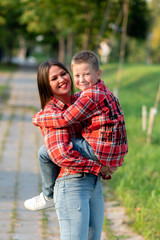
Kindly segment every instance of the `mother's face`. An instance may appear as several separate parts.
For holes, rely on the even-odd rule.
[[[49,83],[51,87],[54,97],[60,100],[61,100],[61,96],[62,97],[69,94],[71,86],[71,80],[69,75],[65,70],[60,67],[55,65],[56,66],[51,66],[49,70]]]

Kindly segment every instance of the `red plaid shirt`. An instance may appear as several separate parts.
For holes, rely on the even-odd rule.
[[[126,131],[124,117],[123,112],[117,98],[113,94],[105,85],[103,81],[99,80],[97,84],[86,90],[74,96],[79,98],[71,106],[67,108],[64,112],[56,113],[51,109],[45,113],[43,112],[36,114],[33,120],[33,123],[46,128],[51,127],[66,127],[81,122],[83,125],[82,135],[85,139],[92,147],[97,157],[102,164],[106,166],[121,166],[128,151],[128,147]],[[52,104],[52,99],[51,101],[49,104]]]
[[[96,175],[99,175],[101,168],[101,164],[97,161],[96,161],[83,157],[79,152],[72,150],[73,146],[71,141],[70,140],[71,137],[80,137],[81,135],[82,126],[79,122],[66,128],[57,129],[52,127],[47,128],[43,127],[36,123],[35,122],[36,117],[39,113],[37,113],[33,118],[33,123],[37,126],[41,127],[41,130],[44,138],[44,142],[50,156],[54,163],[55,163],[61,167],[60,172],[58,177],[61,177],[65,175],[72,174],[80,172],[92,173]],[[60,101],[54,98],[53,97],[51,103],[46,106],[44,110],[40,112],[41,113],[45,114],[49,111],[50,112],[51,111],[56,115],[58,115],[62,113],[68,106],[63,103]]]

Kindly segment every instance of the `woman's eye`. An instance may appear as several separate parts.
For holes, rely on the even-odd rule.
[[[57,78],[58,77],[54,77],[53,79],[52,77],[52,81],[56,80]]]
[[[65,72],[60,75],[63,76],[64,76],[68,73]]]

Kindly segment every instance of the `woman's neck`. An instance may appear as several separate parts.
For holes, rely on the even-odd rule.
[[[65,96],[60,96],[56,98],[65,104],[70,105],[71,105],[71,99],[70,95],[63,95]]]

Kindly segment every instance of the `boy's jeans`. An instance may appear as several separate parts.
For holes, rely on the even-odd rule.
[[[71,140],[73,144],[73,150],[75,150],[79,152],[80,154],[81,152],[81,155],[89,159],[96,160],[98,160],[93,150],[93,149],[87,141],[82,137],[80,138],[71,138]]]
[[[53,198],[53,189],[55,182],[56,179],[58,175],[59,171],[59,166],[55,164],[54,163],[49,156],[47,151],[45,147],[45,145],[44,145],[39,149],[38,153],[38,157],[40,169],[41,174],[42,178],[42,186],[43,194],[48,197],[51,198]]]
[[[53,189],[55,182],[56,179],[59,173],[59,168],[50,158],[46,149],[44,145],[39,149],[38,156],[38,157],[40,168],[42,179],[42,188],[44,195],[50,198],[53,198]],[[85,140],[84,138],[71,138],[71,140],[73,144],[73,150],[79,151],[83,156],[88,158],[90,159],[97,160],[97,157],[96,157],[92,148]]]

